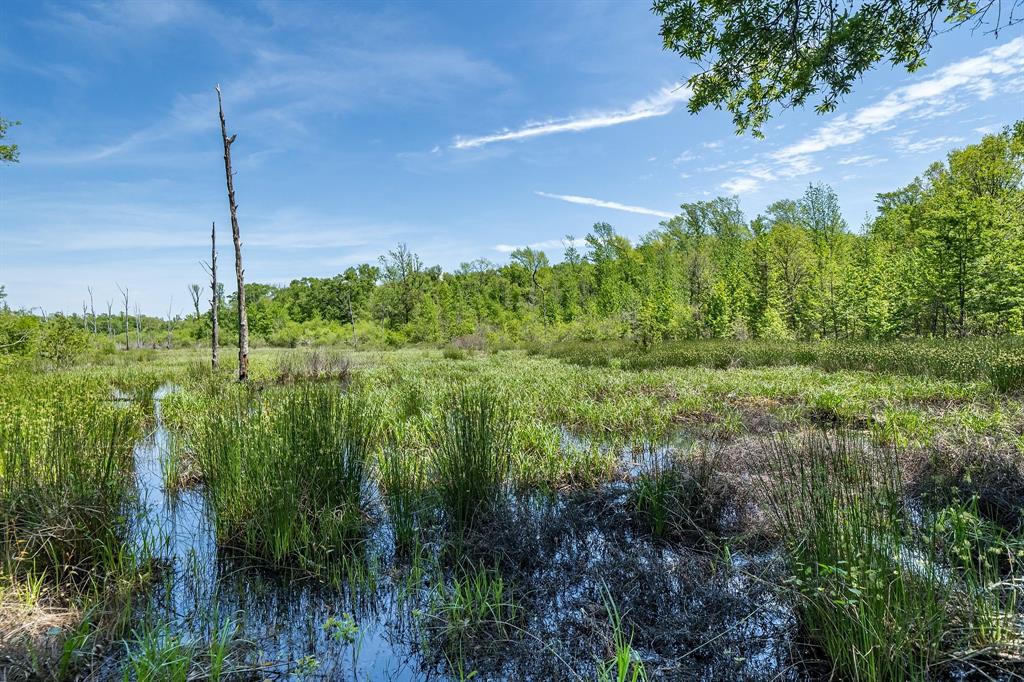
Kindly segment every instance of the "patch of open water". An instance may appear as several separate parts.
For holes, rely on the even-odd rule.
[[[653,679],[798,679],[789,643],[795,629],[794,615],[765,581],[778,556],[735,553],[725,562],[688,548],[655,542],[632,528],[624,510],[625,485],[615,483],[590,496],[521,501],[509,507],[509,521],[496,530],[487,548],[515,567],[513,581],[524,606],[523,641],[507,648],[505,660],[482,661],[480,679],[592,679],[595,659],[608,655],[599,642],[607,633],[601,598],[607,589],[636,624],[635,643]],[[395,680],[456,679],[429,650],[429,641],[402,595],[401,572],[395,567],[386,525],[380,522],[367,544],[368,565],[375,567],[373,590],[354,585],[329,585],[317,580],[268,570],[218,548],[215,521],[201,488],[169,492],[164,487],[164,467],[173,444],[161,417],[161,401],[173,388],[164,385],[154,396],[155,429],[134,448],[141,513],[132,540],[140,556],[149,551],[165,568],[140,609],[184,641],[203,642],[216,622],[231,619],[237,623],[240,637],[253,645],[248,657],[264,678]],[[355,643],[338,641],[323,624],[349,613],[359,631]],[[624,452],[623,461],[635,466],[657,452]],[[692,444],[683,436],[659,447],[688,447]],[[425,581],[413,589],[430,590]],[[589,446],[581,439],[572,446]]]

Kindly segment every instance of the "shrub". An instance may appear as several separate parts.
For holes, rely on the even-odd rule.
[[[76,321],[61,314],[56,314],[46,323],[42,326],[34,341],[35,351],[38,356],[50,362],[57,367],[65,367],[71,365],[74,361],[86,348],[88,344],[88,335],[79,325]]]

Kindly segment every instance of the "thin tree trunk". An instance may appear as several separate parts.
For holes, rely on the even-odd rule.
[[[92,328],[93,334],[97,334],[97,324],[94,303],[93,290],[91,286],[87,287],[89,294],[90,305],[90,309],[92,320]]]
[[[219,358],[219,323],[218,319],[219,295],[217,277],[217,257],[215,233],[215,221],[211,229],[211,261],[208,267],[208,270],[211,276],[211,323],[212,327],[211,348],[211,364],[214,371],[218,370]]]
[[[173,295],[170,300],[168,311],[167,343],[167,349],[173,348],[173,320],[172,316],[173,306]]]
[[[348,309],[350,318],[350,322],[352,334],[352,340],[354,343],[355,337],[355,324],[351,296],[350,284],[346,289],[347,297]]]
[[[127,287],[122,290],[119,285],[117,285],[124,299],[124,324],[126,351],[130,349],[129,332],[129,292]]]
[[[216,88],[218,99],[219,114],[224,150],[224,157],[227,191],[228,196],[235,254],[235,265],[237,284],[238,321],[239,333],[239,362],[238,377],[239,381],[246,381],[248,377],[249,334],[244,285],[244,270],[242,264],[241,246],[237,214],[237,207],[233,185],[233,174],[231,168],[230,148],[237,136],[233,135],[229,137],[226,131],[226,123],[222,105],[221,92],[218,84]]]
[[[112,316],[112,311],[113,301],[108,299],[107,304],[107,324],[108,336],[113,337]]]
[[[134,307],[135,313],[136,341],[136,348],[142,348],[141,321],[141,313],[137,302]]]

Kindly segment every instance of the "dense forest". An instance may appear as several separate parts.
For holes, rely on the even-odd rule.
[[[811,184],[799,197],[777,201],[749,220],[734,196],[683,204],[679,213],[633,243],[607,223],[596,223],[582,241],[567,235],[564,260],[552,264],[544,252],[527,247],[515,250],[506,266],[479,259],[450,272],[427,266],[403,243],[373,264],[363,264],[329,278],[304,277],[284,286],[246,284],[248,319],[255,341],[278,346],[336,343],[381,346],[452,341],[517,343],[528,341],[628,338],[644,346],[665,339],[717,338],[812,339],[877,339],[1024,334],[1024,120],[934,163],[909,185],[877,196],[877,212],[857,231],[843,220],[837,195],[827,184]],[[107,307],[106,312],[84,304],[82,315],[41,317],[6,310],[0,323],[0,345],[6,352],[65,346],[80,328],[123,345],[192,345],[209,338],[209,315],[202,286],[191,287],[194,311],[184,319],[161,320]],[[218,295],[225,340],[231,338],[235,294]]]

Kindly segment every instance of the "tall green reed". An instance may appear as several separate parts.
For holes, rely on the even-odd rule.
[[[323,568],[329,557],[359,537],[363,530],[365,497],[372,453],[376,446],[379,418],[377,411],[363,392],[345,393],[335,386],[310,384],[268,391],[261,395],[242,391],[208,417],[198,437],[198,458],[202,475],[215,510],[218,536],[223,544],[233,545],[277,564],[296,562],[309,568]]]
[[[439,499],[451,522],[458,529],[469,529],[484,515],[496,508],[508,487],[512,461],[511,453],[514,417],[507,401],[494,387],[482,383],[460,387],[449,400],[444,414],[434,426],[433,438],[434,452],[434,477]]]
[[[853,680],[918,680],[927,678],[937,667],[954,659],[973,655],[993,642],[993,628],[1007,613],[984,572],[973,566],[949,566],[936,523],[949,534],[957,518],[928,517],[915,520],[907,508],[898,454],[893,449],[871,450],[862,438],[839,432],[816,432],[799,439],[775,439],[768,448],[775,470],[765,488],[770,511],[785,542],[804,633],[828,655],[838,676]]]
[[[55,583],[75,584],[80,587],[97,586],[110,575],[135,572],[126,545],[130,527],[130,513],[133,500],[132,447],[139,434],[140,413],[132,406],[120,408],[78,384],[37,386],[22,386],[17,397],[9,396],[0,423],[0,518],[4,519],[0,540],[0,554],[6,571],[12,574],[45,575]],[[47,395],[36,393],[46,389]]]

